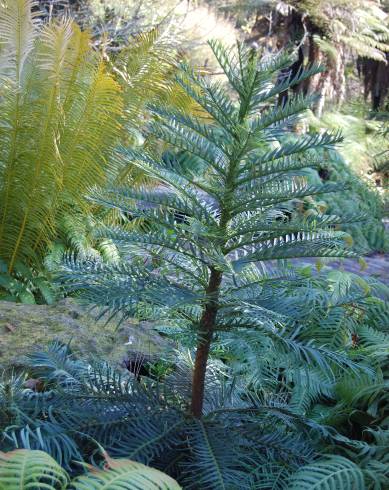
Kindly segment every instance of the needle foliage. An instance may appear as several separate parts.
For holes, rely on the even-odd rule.
[[[290,212],[302,198],[341,190],[346,187],[341,183],[309,185],[305,171],[323,164],[323,154],[317,151],[331,148],[342,139],[339,134],[300,135],[288,139],[288,129],[309,106],[312,100],[298,97],[282,105],[273,104],[279,94],[317,72],[320,68],[313,66],[295,75],[276,76],[291,63],[287,56],[259,60],[257,54],[241,45],[228,50],[216,41],[210,45],[229,85],[228,91],[222,80],[213,81],[186,66],[182,68],[178,83],[208,116],[205,120],[161,107],[153,107],[154,117],[148,132],[172,149],[159,158],[147,151],[121,150],[133,164],[161,185],[156,188],[111,188],[94,192],[91,198],[93,202],[118,211],[124,216],[141,219],[148,231],[129,231],[124,227],[106,227],[97,232],[114,242],[121,251],[123,260],[113,266],[94,261],[68,262],[63,275],[71,289],[83,289],[88,298],[111,312],[183,322],[198,335],[192,387],[192,414],[201,418],[207,360],[214,337],[218,331],[253,329],[287,346],[291,341],[261,299],[262,265],[265,261],[295,257],[333,257],[354,255],[346,246],[347,234],[333,230],[344,222],[350,223],[361,219],[361,215],[301,217]],[[137,257],[143,257],[143,266],[138,264]]]

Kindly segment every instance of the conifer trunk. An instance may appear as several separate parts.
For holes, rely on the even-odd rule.
[[[199,331],[192,382],[192,388],[191,411],[192,415],[197,418],[201,418],[203,410],[205,382],[206,371],[208,358],[216,322],[216,318],[218,307],[218,299],[221,281],[222,281],[222,273],[212,268],[207,291],[207,300],[200,322],[200,331]]]

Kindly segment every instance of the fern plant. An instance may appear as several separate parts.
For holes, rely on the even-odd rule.
[[[113,457],[130,458],[166,471],[186,488],[217,489],[221,488],[280,489],[315,484],[319,488],[351,487],[384,490],[388,484],[387,459],[387,367],[388,348],[387,321],[389,291],[373,280],[359,281],[348,274],[311,275],[304,269],[299,277],[261,283],[263,304],[282,318],[287,332],[299,330],[299,336],[306,348],[298,355],[290,349],[281,350],[279,345],[256,329],[241,330],[239,338],[230,331],[220,332],[207,368],[203,417],[199,419],[189,416],[193,356],[186,354],[168,355],[169,367],[156,378],[151,370],[150,376],[141,376],[135,368],[135,375],[116,369],[96,360],[90,364],[75,357],[67,345],[53,344],[48,351],[31,353],[23,363],[25,374],[4,373],[0,384],[1,448],[5,451],[19,446],[47,451],[67,469],[74,471],[73,460],[98,461],[99,445],[104,445]],[[39,380],[39,390],[26,389],[25,379]],[[316,363],[306,363],[306,355],[311,355]],[[318,355],[322,355],[328,364],[318,362]],[[295,342],[293,346],[301,349],[301,343]]]
[[[65,470],[51,457],[42,451],[26,450],[16,450],[8,453],[0,453],[0,488],[11,490],[34,488],[44,488],[48,490],[98,490],[106,488],[113,490],[134,490],[142,488],[144,490],[180,490],[178,484],[171,478],[156,470],[128,460],[114,460],[105,455],[105,469],[88,468],[88,472],[84,475],[71,480]]]
[[[157,99],[169,100],[172,104],[185,105],[185,100],[176,93],[172,95],[175,53],[164,41],[162,34],[157,29],[133,39],[130,46],[118,57],[106,60],[104,54],[92,49],[90,32],[84,32],[73,22],[66,18],[40,23],[39,4],[33,0],[6,0],[0,4],[0,75],[2,82],[0,92],[0,258],[6,262],[10,273],[14,270],[16,261],[28,265],[40,266],[48,245],[61,234],[61,222],[89,211],[91,207],[83,197],[91,186],[127,180],[131,171],[115,153],[116,144],[134,142],[133,136],[145,113],[145,103]],[[147,79],[147,91],[144,85]]]
[[[346,3],[336,0],[314,3],[309,1],[305,2],[293,1],[287,2],[311,16],[314,22],[321,28],[323,33],[335,44],[328,46],[336,51],[336,42],[340,42],[350,48],[353,52],[362,57],[379,60],[385,62],[385,54],[388,49],[389,31],[387,25],[387,14],[379,1],[374,1],[352,0]],[[325,37],[321,38],[317,36],[318,47],[324,47],[330,44]]]
[[[316,429],[316,434],[327,435],[326,429],[295,414],[277,397],[267,399],[242,390],[240,384],[229,380],[229,369],[214,362],[210,364],[207,376],[205,415],[201,420],[187,415],[187,408],[190,403],[190,390],[187,383],[191,373],[192,360],[184,357],[176,359],[173,372],[160,383],[151,378],[138,376],[114,369],[103,362],[94,361],[92,365],[75,358],[68,346],[53,344],[48,351],[33,352],[25,362],[26,373],[17,377],[5,372],[0,383],[1,428],[2,432],[1,449],[7,452],[18,447],[48,452],[63,467],[72,473],[77,470],[74,461],[98,463],[101,444],[114,458],[127,458],[161,469],[176,479],[186,488],[202,489],[240,488],[249,490],[263,479],[255,474],[258,466],[270,464],[275,468],[266,475],[271,480],[277,480],[277,469],[286,465],[287,477],[303,464],[311,462],[315,454],[311,430]],[[23,379],[40,379],[41,389],[37,390],[23,388]]]
[[[294,412],[324,425],[333,427],[338,433],[331,443],[322,447],[326,454],[325,459],[311,462],[305,470],[302,466],[297,475],[301,489],[315,484],[324,489],[330,480],[336,489],[336,467],[339,463],[338,475],[349,473],[350,481],[345,477],[343,486],[357,485],[362,471],[364,479],[364,488],[385,489],[389,482],[388,477],[386,447],[388,439],[386,424],[388,413],[387,407],[388,353],[388,288],[374,279],[362,279],[354,274],[323,270],[319,275],[306,267],[300,271],[307,279],[298,282],[268,285],[265,294],[267,307],[304,325],[302,335],[305,340],[311,339],[329,349],[342,352],[359,365],[360,371],[332,366],[331,370],[324,370],[297,360],[289,353],[281,354],[275,350],[271,342],[264,342],[255,331],[244,332],[238,339],[228,332],[224,336],[212,356],[220,356],[231,365],[234,373],[244,379],[246,386],[259,391],[267,397],[277,394],[287,401],[287,407]],[[342,460],[336,460],[338,454],[354,462],[343,469]],[[280,479],[286,478],[289,483],[287,472],[282,472]],[[335,456],[335,460],[328,460],[328,454]]]
[[[46,453],[39,451],[17,450],[9,453],[0,453],[0,487],[12,489],[23,488],[44,488],[51,489],[66,488],[68,478],[65,472],[57,462]]]
[[[2,118],[0,160],[1,183],[0,196],[1,207],[0,238],[1,257],[8,263],[9,271],[13,270],[16,261],[30,263],[41,256],[47,243],[55,232],[57,211],[76,203],[82,207],[82,202],[79,198],[91,184],[105,181],[106,155],[111,150],[119,131],[118,118],[122,110],[120,87],[104,68],[103,60],[89,48],[89,36],[68,20],[54,22],[39,29],[37,16],[31,11],[37,5],[29,0],[2,2],[0,13],[2,57],[1,74],[3,79],[1,103]]]
[[[15,263],[13,275],[8,273],[7,264],[0,260],[0,300],[18,302],[28,304],[53,304],[60,296],[60,292],[50,280],[49,275],[46,273],[28,268],[19,262]]]
[[[181,154],[167,153],[159,160],[151,154],[122,149],[132,163],[152,178],[161,182],[161,190],[117,188],[94,192],[92,202],[119,210],[122,215],[142,219],[148,226],[149,233],[129,231],[119,227],[105,228],[99,232],[114,242],[126,257],[144,255],[145,268],[123,263],[113,267],[90,260],[80,263],[68,262],[65,276],[71,289],[82,288],[91,301],[102,305],[114,314],[120,312],[130,315],[149,315],[187,324],[196,331],[198,336],[192,383],[191,414],[198,418],[202,416],[206,367],[212,341],[219,331],[254,329],[284,346],[295,345],[279,325],[277,316],[271,314],[262,302],[260,293],[263,274],[254,264],[269,260],[311,256],[353,256],[345,246],[346,235],[331,229],[342,222],[337,216],[320,216],[290,219],[289,210],[292,202],[308,196],[344,189],[342,184],[307,185],[304,169],[322,164],[315,150],[330,147],[342,139],[338,134],[304,135],[289,143],[284,136],[288,127],[312,102],[300,97],[282,106],[271,107],[272,101],[280,92],[317,72],[318,67],[272,82],[279,70],[288,66],[289,59],[285,56],[259,61],[254,53],[239,45],[236,51],[226,49],[217,43],[210,44],[235,95],[230,97],[220,81],[213,82],[184,66],[178,81],[183,88],[208,114],[207,121],[154,107],[155,120],[150,126],[149,132]],[[191,168],[198,161],[204,170],[196,175]],[[352,222],[361,216],[343,217],[344,222]]]
[[[337,48],[341,44],[349,48],[356,54],[360,56],[385,62],[385,54],[388,49],[389,31],[387,25],[387,14],[382,2],[375,0],[368,1],[362,0],[350,0],[346,2],[339,0],[320,0],[316,2],[309,0],[288,0],[278,9],[281,15],[286,15],[294,10],[305,16],[307,21],[306,26],[308,33],[314,36],[314,42],[322,52],[332,58],[336,58]],[[269,6],[277,9],[277,0],[271,0],[267,2],[248,2],[244,0],[228,0],[225,10],[243,10],[243,15],[254,15],[258,12],[268,14]]]
[[[128,458],[164,470],[188,489],[278,489],[314,485],[318,488],[361,488],[361,473],[367,489],[384,490],[388,482],[387,448],[388,432],[385,428],[387,413],[388,301],[388,290],[373,281],[355,281],[346,273],[337,278],[335,271],[328,277],[311,275],[304,269],[301,273],[305,279],[290,275],[261,283],[263,305],[282,318],[285,330],[301,341],[288,344],[296,349],[282,349],[274,340],[257,329],[242,330],[238,338],[232,331],[219,332],[207,368],[203,417],[198,419],[189,415],[193,358],[190,354],[169,356],[170,366],[157,383],[154,375],[144,376],[113,368],[95,359],[90,363],[75,357],[68,345],[54,344],[46,351],[34,351],[22,362],[25,373],[4,372],[0,382],[0,411],[1,449],[6,451],[21,447],[46,451],[70,472],[75,472],[74,461],[99,462],[100,444],[115,458]],[[33,389],[25,380],[39,380],[39,389]],[[320,355],[328,362],[324,364],[317,359]],[[307,363],[309,354],[315,362]]]
[[[0,385],[0,407],[3,451],[23,447],[47,452],[71,472],[75,471],[74,461],[89,460],[98,464],[101,443],[105,445],[109,453],[118,458],[129,458],[162,469],[181,482],[184,488],[204,489],[243,488],[283,489],[296,482],[309,482],[317,463],[315,477],[318,485],[331,482],[329,489],[341,484],[360,483],[362,473],[366,483],[385,480],[385,465],[384,434],[377,434],[377,444],[369,447],[361,441],[354,441],[309,419],[296,402],[299,395],[303,394],[304,401],[301,405],[310,407],[308,400],[314,402],[332,395],[332,374],[320,372],[300,360],[300,365],[290,356],[289,363],[273,349],[273,358],[269,355],[271,347],[264,344],[259,362],[268,363],[267,373],[263,370],[263,380],[256,372],[257,384],[253,384],[254,374],[236,377],[228,366],[214,360],[208,366],[206,391],[205,414],[201,420],[188,416],[187,407],[190,402],[190,380],[192,360],[181,356],[174,361],[173,370],[165,375],[162,383],[151,378],[118,371],[101,362],[86,363],[73,355],[68,346],[53,344],[47,352],[33,352],[24,363],[26,374],[17,376],[4,372]],[[339,453],[344,448],[355,462],[340,457],[318,459],[318,449]],[[24,387],[24,379],[40,380],[39,391]],[[287,397],[286,386],[297,396]],[[304,373],[310,382],[304,384]],[[360,457],[350,452],[361,452]],[[335,370],[338,376],[343,370]],[[332,443],[327,449],[324,444]],[[311,390],[311,397],[305,396]]]
[[[344,458],[338,456],[336,457],[324,458],[320,461],[317,461],[312,465],[301,468],[293,477],[291,481],[290,488],[294,490],[316,489],[320,490],[340,488],[347,490],[364,490],[366,487],[362,472],[354,463]]]

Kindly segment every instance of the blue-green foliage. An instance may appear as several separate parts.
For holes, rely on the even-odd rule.
[[[384,251],[388,250],[389,244],[389,238],[385,230],[382,220],[384,216],[383,200],[376,190],[366,182],[362,181],[347,164],[338,151],[330,151],[326,153],[327,164],[325,170],[326,174],[325,182],[337,182],[341,181],[347,184],[348,188],[347,192],[334,192],[330,197],[322,196],[315,205],[326,205],[326,212],[330,214],[336,214],[340,216],[355,212],[359,212],[365,214],[367,218],[363,224],[349,224],[344,227],[352,236],[354,243],[354,248],[361,253],[365,253],[373,251]],[[322,181],[316,171],[311,177],[311,183],[317,183]]]
[[[181,481],[184,488],[205,489],[267,489],[308,488],[314,484],[323,489],[360,488],[386,490],[389,481],[387,447],[389,435],[387,428],[389,326],[387,321],[389,309],[389,290],[374,281],[356,281],[347,273],[317,276],[299,277],[299,283],[265,284],[263,293],[272,308],[284,319],[284,325],[306,325],[305,329],[294,328],[294,338],[329,349],[348,360],[342,365],[330,361],[324,366],[307,361],[304,355],[290,349],[282,351],[272,338],[252,329],[243,330],[239,339],[230,332],[219,332],[219,351],[215,351],[207,373],[204,416],[200,421],[189,416],[192,358],[184,353],[166,357],[172,367],[157,381],[152,375],[138,377],[93,360],[89,363],[75,358],[68,346],[54,344],[45,352],[35,352],[22,362],[26,374],[4,373],[0,383],[2,450],[25,447],[47,451],[73,473],[78,468],[72,462],[82,460],[98,462],[99,445],[103,445],[111,456],[129,458],[162,469]],[[40,390],[27,389],[23,383],[28,378],[41,380]],[[221,354],[225,362],[217,359]]]
[[[197,488],[197,482],[202,482],[202,488],[251,488],[252,475],[248,468],[251,463],[283,461],[294,467],[311,460],[314,453],[308,442],[312,423],[300,419],[283,404],[254,397],[246,399],[237,385],[225,379],[216,366],[210,369],[207,393],[207,413],[201,421],[188,417],[186,411],[189,401],[184,391],[178,388],[191,368],[183,358],[173,378],[169,376],[162,385],[147,377],[139,381],[128,373],[122,373],[102,363],[89,365],[74,358],[67,346],[55,344],[48,351],[33,353],[25,363],[30,376],[39,376],[46,389],[41,393],[23,389],[22,379],[4,376],[0,385],[0,398],[3,407],[8,407],[10,412],[6,420],[2,419],[3,436],[1,447],[7,450],[17,446],[43,450],[49,453],[63,466],[74,471],[73,461],[93,459],[99,444],[103,445],[112,456],[128,458],[167,469],[172,474],[177,473],[187,488]],[[292,437],[294,425],[299,429],[300,435]],[[279,427],[276,432],[267,429],[275,424]]]
[[[142,227],[100,228],[94,238],[108,238],[120,254],[112,264],[100,261],[98,256],[68,260],[62,273],[69,289],[83,292],[89,300],[102,306],[102,311],[158,321],[202,345],[204,312],[211,306],[216,313],[210,326],[213,358],[208,361],[201,418],[191,411],[193,355],[172,360],[170,372],[156,378],[133,376],[98,362],[89,363],[75,359],[67,346],[54,344],[48,352],[34,354],[24,363],[29,377],[40,380],[34,390],[23,387],[24,376],[4,375],[0,385],[2,450],[22,447],[45,450],[66,468],[74,469],[74,460],[95,461],[101,444],[112,456],[125,457],[156,466],[177,477],[186,488],[200,490],[282,488],[309,481],[324,441],[334,453],[342,441],[359,466],[340,457],[316,463],[335,489],[343,484],[359,485],[362,477],[371,482],[374,467],[365,465],[363,454],[371,448],[353,442],[352,434],[336,432],[342,426],[325,401],[335,404],[348,379],[371,380],[379,371],[368,360],[368,344],[385,343],[385,334],[369,323],[373,331],[364,329],[357,312],[364,307],[368,289],[352,285],[320,285],[320,278],[296,274],[285,268],[265,269],[264,261],[313,256],[353,256],[346,246],[348,235],[334,228],[360,220],[363,214],[297,214],[292,212],[305,198],[343,190],[344,184],[308,183],[307,170],[323,166],[323,150],[330,150],[342,138],[337,134],[301,135],[292,141],[286,133],[312,101],[299,97],[281,106],[273,103],[281,92],[317,72],[316,66],[294,77],[277,75],[291,63],[285,56],[259,61],[253,52],[242,47],[230,51],[213,42],[212,47],[231,88],[183,67],[178,82],[202,109],[204,117],[196,118],[161,108],[152,108],[155,117],[147,130],[170,148],[162,158],[151,153],[122,149],[123,155],[159,186],[97,190],[90,197],[95,203],[117,210],[124,221],[138,219]],[[341,413],[348,419],[359,399],[352,395]],[[379,415],[381,405],[370,406],[370,384],[362,400]],[[363,347],[362,351],[353,344],[355,326]],[[348,467],[343,481],[334,475],[341,466]],[[380,454],[372,460],[378,466],[383,464]],[[380,470],[377,476],[385,483],[385,472]],[[385,307],[376,297],[370,301]]]
[[[358,376],[371,372],[370,366],[351,356],[336,329],[341,312],[327,303],[335,299],[323,293],[322,304],[309,296],[312,285],[284,268],[266,270],[265,261],[317,256],[334,257],[355,255],[347,246],[349,236],[337,228],[367,218],[362,213],[310,214],[292,213],[308,197],[344,191],[344,183],[309,183],[309,169],[321,168],[327,159],[324,153],[341,140],[340,134],[300,135],[292,140],[287,132],[312,101],[299,97],[279,106],[275,101],[281,92],[319,71],[315,66],[294,76],[277,76],[290,65],[287,56],[258,61],[254,52],[239,45],[236,50],[227,50],[217,43],[210,44],[230,86],[228,91],[222,81],[213,81],[184,66],[177,81],[202,109],[204,117],[194,117],[160,108],[152,108],[154,117],[147,130],[170,149],[162,156],[123,148],[123,155],[158,185],[153,187],[96,189],[90,197],[96,204],[117,210],[124,220],[137,219],[143,226],[137,229],[129,226],[103,227],[96,232],[97,238],[106,237],[116,246],[122,259],[111,265],[95,259],[67,259],[61,275],[70,290],[81,291],[88,300],[101,306],[102,312],[160,321],[197,339],[196,357],[206,343],[222,346],[226,341],[244,351],[245,344],[254,350],[258,375],[249,379],[255,370],[243,370],[250,358],[236,353],[241,372],[229,368],[202,370],[206,385],[199,415],[193,408],[191,365],[179,369],[160,387],[146,381],[135,388],[106,368],[93,372],[90,394],[84,392],[85,380],[74,387],[82,390],[81,400],[90,407],[92,393],[101,393],[102,403],[81,411],[80,400],[70,402],[70,415],[54,415],[68,432],[72,426],[106,446],[117,457],[122,453],[160,467],[177,476],[186,488],[217,489],[276,488],[279,474],[290,476],[296,469],[315,460],[315,439],[324,437],[333,443],[336,433],[308,417],[309,405],[334,388],[330,381],[346,372]],[[312,335],[313,322],[308,320],[317,307],[329,324],[325,334]],[[297,390],[310,381],[320,385],[316,394],[300,400]],[[346,304],[354,291],[338,294]],[[348,481],[360,481],[357,466],[354,477]],[[14,433],[17,442],[27,438]],[[77,450],[69,443],[70,453]],[[264,475],[257,469],[268,468]]]
[[[342,139],[339,134],[302,135],[292,141],[286,137],[289,128],[310,105],[311,100],[299,97],[282,106],[275,104],[275,100],[284,90],[317,72],[318,67],[312,67],[293,78],[286,76],[277,79],[277,73],[289,65],[289,57],[281,56],[265,60],[257,60],[255,53],[240,46],[235,50],[226,50],[216,42],[211,45],[229,84],[228,91],[224,83],[197,74],[184,65],[178,80],[182,87],[202,108],[204,117],[194,117],[160,108],[153,108],[154,118],[148,129],[149,134],[161,140],[171,148],[162,158],[145,151],[122,150],[123,156],[160,185],[149,187],[95,190],[90,197],[97,204],[117,210],[121,216],[141,221],[148,231],[125,227],[104,227],[96,231],[96,237],[107,237],[118,249],[122,259],[113,265],[92,259],[66,261],[62,276],[70,290],[81,290],[90,301],[98,304],[111,313],[162,319],[166,322],[185,324],[191,329],[198,329],[202,314],[210,299],[207,289],[212,274],[222,275],[219,314],[214,329],[253,327],[285,343],[281,329],[274,328],[275,316],[262,305],[260,283],[268,276],[260,263],[270,260],[312,256],[354,256],[353,252],[346,246],[347,234],[335,229],[343,224],[359,221],[364,217],[359,213],[344,214],[341,219],[337,215],[322,214],[311,216],[290,214],[290,209],[305,198],[345,189],[343,184],[309,184],[306,175],[307,169],[320,167],[324,161],[318,150],[331,148]]]

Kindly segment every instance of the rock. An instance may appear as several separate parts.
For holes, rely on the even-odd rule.
[[[146,323],[138,324],[134,321],[124,321],[118,328],[117,321],[107,322],[103,319],[96,321],[93,313],[73,299],[68,298],[54,305],[31,305],[0,301],[0,365],[4,367],[11,364],[15,365],[19,364],[24,354],[36,348],[43,347],[53,340],[59,340],[70,344],[74,352],[88,359],[99,358],[110,362],[116,365],[122,364],[123,360],[128,358],[128,353],[136,351],[147,356],[158,354],[168,348],[168,341],[155,332],[150,325]]]
[[[24,387],[33,391],[40,392],[42,392],[44,389],[44,382],[40,379],[30,378],[26,380],[24,384]]]

